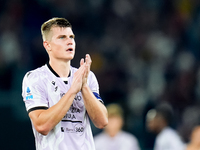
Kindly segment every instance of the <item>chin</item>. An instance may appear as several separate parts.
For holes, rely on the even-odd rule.
[[[75,57],[73,56],[65,58],[68,60],[71,60]]]
[[[64,59],[71,60],[74,58],[74,54],[70,54],[72,55],[68,55],[64,57]]]

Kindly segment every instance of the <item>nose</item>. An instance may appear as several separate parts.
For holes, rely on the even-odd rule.
[[[68,37],[67,44],[68,45],[73,45],[74,41],[73,39],[69,38]]]
[[[67,40],[67,45],[73,45],[73,43],[72,39],[69,38],[69,40]]]

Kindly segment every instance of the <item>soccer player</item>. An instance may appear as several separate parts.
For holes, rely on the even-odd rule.
[[[140,150],[139,144],[137,138],[133,135],[125,131],[123,131],[124,117],[124,115],[122,107],[118,104],[113,103],[108,105],[107,106],[109,124],[104,128],[104,131],[94,137],[95,147],[96,145],[96,150]]]
[[[31,120],[33,130],[35,138],[36,150],[95,150],[93,138],[90,125],[89,117],[97,128],[103,128],[108,124],[107,111],[99,94],[99,88],[97,80],[94,74],[90,71],[91,59],[89,54],[86,54],[85,59],[80,59],[80,66],[78,69],[71,66],[70,61],[74,58],[75,50],[75,42],[71,24],[64,18],[52,18],[44,23],[41,27],[43,41],[43,45],[49,56],[49,61],[46,65],[29,72],[24,76],[22,90],[22,94],[28,114]]]
[[[157,134],[156,137],[154,146],[154,150],[184,150],[186,149],[185,145],[182,140],[178,133],[171,127],[170,126],[173,116],[172,110],[170,105],[166,104],[163,104],[159,105],[154,109],[149,110],[146,116],[147,122],[146,121],[148,130],[152,132]]]

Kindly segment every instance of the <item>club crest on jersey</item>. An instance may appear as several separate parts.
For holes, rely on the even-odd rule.
[[[33,94],[32,96],[31,91],[29,87],[28,86],[26,91],[27,93],[26,100],[33,99]]]

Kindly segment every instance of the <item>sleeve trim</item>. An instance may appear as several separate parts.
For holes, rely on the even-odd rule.
[[[102,99],[98,93],[97,92],[93,92],[94,95],[103,105],[104,103]]]
[[[32,111],[42,109],[47,110],[49,108],[44,106],[43,106],[40,106],[31,108],[28,110],[28,114]]]
[[[104,106],[104,102],[103,101],[99,99],[99,100]]]

